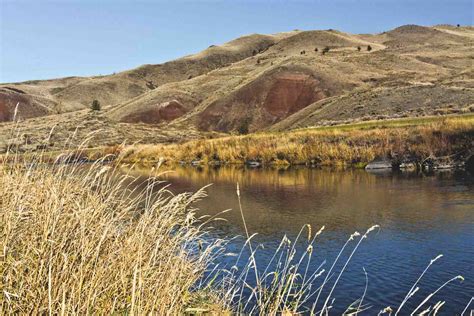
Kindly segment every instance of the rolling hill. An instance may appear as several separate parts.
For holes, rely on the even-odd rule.
[[[104,129],[128,126],[145,126],[150,130],[190,130],[193,134],[203,132],[253,132],[265,130],[285,130],[303,127],[377,119],[469,112],[474,110],[474,81],[473,58],[474,28],[443,25],[430,27],[407,25],[379,34],[350,34],[334,30],[312,31],[295,31],[270,35],[255,34],[241,37],[222,45],[213,45],[199,53],[161,64],[140,66],[134,69],[106,76],[65,78],[0,84],[0,122],[12,121],[16,111],[16,117],[22,120],[23,130],[35,134],[35,118],[46,116],[48,122],[60,124],[90,117],[86,110],[95,98],[101,102],[103,109],[99,117]],[[122,136],[130,141],[144,141],[142,137]],[[9,123],[2,123],[0,129],[7,130]],[[122,137],[116,137],[109,142],[118,142]]]

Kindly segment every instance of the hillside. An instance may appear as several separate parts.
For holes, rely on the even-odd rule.
[[[50,101],[47,105],[48,113],[64,113],[88,108],[93,99],[98,99],[104,107],[118,105],[167,83],[185,80],[205,73],[251,56],[255,50],[260,51],[265,49],[274,43],[278,37],[259,35],[248,35],[220,46],[212,46],[200,53],[157,65],[144,65],[134,69],[106,76],[84,77],[73,77],[48,80],[37,80],[0,85],[0,107],[5,121],[10,119],[17,101],[24,95],[32,96],[30,100],[21,100],[20,114],[26,118],[32,116],[29,109],[45,107],[37,98],[42,98]]]
[[[113,130],[126,128],[138,134],[133,137],[122,132],[104,143],[118,142],[123,139],[145,142],[156,142],[140,135],[137,125],[161,132],[189,130],[197,133],[209,131],[246,133],[264,130],[285,130],[311,126],[353,122],[365,120],[470,112],[474,110],[473,27],[456,27],[445,25],[429,27],[406,25],[384,33],[354,35],[333,30],[317,31],[295,31],[270,35],[248,35],[219,46],[212,46],[202,52],[162,64],[141,66],[135,69],[106,76],[90,77],[76,77],[6,84],[0,84],[0,122],[11,122],[18,102],[17,117],[27,120],[21,124],[27,133],[35,133],[38,122],[31,118],[48,116],[48,122],[55,122],[59,125],[89,117],[83,111],[97,98],[103,106],[101,116]],[[9,125],[4,123],[0,128],[6,130]]]
[[[240,129],[256,131],[268,128],[290,116],[299,121],[311,114],[314,119],[295,125],[284,123],[285,129],[307,124],[317,125],[326,121],[339,121],[386,117],[425,115],[440,113],[469,111],[470,102],[473,98],[471,48],[473,28],[457,28],[457,34],[445,31],[446,27],[432,28],[413,26],[405,26],[386,33],[375,35],[352,35],[334,31],[300,31],[286,36],[263,52],[200,76],[183,82],[170,83],[111,110],[110,114],[113,119],[129,122],[143,121],[150,123],[171,122],[192,124],[201,130],[236,131]],[[331,100],[331,107],[326,109],[327,113],[319,116],[310,112]],[[329,47],[330,51],[323,55],[323,47]],[[358,98],[356,103],[350,101],[355,94]],[[398,45],[405,36],[404,45]],[[373,50],[366,51],[369,44]],[[339,101],[338,96],[347,96]],[[168,116],[163,112],[171,112]]]

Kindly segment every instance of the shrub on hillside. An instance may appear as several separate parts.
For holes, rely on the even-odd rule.
[[[91,105],[91,110],[96,111],[100,111],[101,109],[101,105],[99,101],[95,99],[95,101],[94,99]]]
[[[240,124],[237,130],[239,134],[244,135],[248,134],[249,132],[250,119],[249,118],[245,118]]]

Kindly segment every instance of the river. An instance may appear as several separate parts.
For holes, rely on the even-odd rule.
[[[446,302],[440,314],[451,315],[462,311],[474,295],[474,177],[466,172],[446,172],[427,175],[423,174],[394,172],[372,173],[361,170],[347,170],[341,171],[301,168],[277,169],[233,167],[179,167],[164,178],[171,183],[170,189],[175,193],[193,191],[212,183],[207,189],[208,197],[198,203],[198,215],[218,215],[226,220],[212,223],[220,237],[245,236],[235,185],[239,182],[243,212],[249,233],[257,233],[253,243],[264,245],[257,251],[257,262],[267,263],[284,235],[293,240],[304,225],[311,224],[313,235],[323,224],[326,228],[315,243],[314,258],[310,270],[315,269],[326,259],[326,266],[331,264],[349,236],[356,231],[363,233],[374,224],[380,225],[380,229],[375,230],[362,242],[335,289],[335,307],[331,310],[336,314],[344,311],[345,307],[363,295],[366,280],[363,268],[368,272],[368,286],[364,302],[372,306],[365,314],[372,315],[387,306],[397,307],[429,262],[439,254],[443,255],[428,271],[418,285],[421,289],[405,304],[404,311],[412,310],[427,296],[452,277],[460,274],[465,278],[465,282],[452,282],[435,295],[426,307],[441,300]],[[242,248],[245,238],[235,238],[228,247],[235,250]],[[307,244],[302,239],[296,246],[301,253],[306,250]],[[137,171],[144,177],[152,174],[146,170]],[[232,265],[235,259],[229,258],[225,264]],[[231,209],[228,213],[218,214],[227,209]]]

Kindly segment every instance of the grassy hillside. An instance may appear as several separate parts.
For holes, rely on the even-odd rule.
[[[71,113],[41,117],[15,123],[11,122],[0,124],[0,155],[8,150],[20,153],[42,151],[60,151],[79,146],[83,142],[89,147],[114,146],[122,144],[132,144],[136,143],[145,144],[168,143],[172,142],[177,143],[192,139],[211,136],[211,133],[202,133],[192,128],[154,126],[140,123],[119,123],[112,121],[103,113],[99,113],[84,110]]]
[[[144,65],[134,69],[103,76],[85,77],[72,77],[49,80],[33,80],[24,82],[0,84],[0,119],[3,107],[5,113],[12,113],[17,101],[20,101],[19,115],[24,118],[34,116],[29,113],[28,107],[37,107],[41,103],[36,99],[41,98],[49,100],[48,108],[53,113],[64,113],[88,108],[93,100],[97,99],[105,106],[113,106],[124,103],[138,96],[143,95],[164,84],[184,80],[204,74],[214,69],[222,67],[253,55],[255,50],[260,51],[265,49],[274,44],[279,37],[260,35],[256,34],[242,37],[220,46],[213,45],[202,52],[162,64],[150,65]],[[17,100],[20,96],[30,96],[31,100]],[[5,118],[0,121],[11,120],[11,115]],[[46,114],[42,113],[35,116],[41,116]]]
[[[429,115],[448,107],[458,111],[469,107],[474,96],[469,72],[472,54],[469,44],[472,39],[468,36],[455,35],[431,28],[411,26],[394,32],[363,37],[334,31],[300,31],[279,41],[274,45],[256,55],[184,82],[177,82],[163,86],[122,106],[111,111],[112,118],[119,120],[151,120],[154,116],[159,122],[163,121],[156,113],[158,108],[165,107],[170,100],[177,100],[183,109],[182,113],[171,121],[171,125],[184,122],[204,130],[215,130],[223,132],[236,131],[243,127],[252,132],[268,128],[290,116],[299,122],[286,127],[299,127],[309,125],[318,125],[327,121],[343,121],[359,119],[373,119],[383,115],[387,117]],[[391,44],[394,39],[401,40],[405,35],[408,40],[403,46]],[[432,31],[437,34],[438,42],[434,43],[430,38]],[[308,116],[312,117],[311,122],[300,122]],[[329,53],[322,53],[325,47],[329,48]],[[369,45],[373,50],[367,51]]]
[[[76,77],[0,85],[0,120],[12,120],[15,106],[19,102],[17,116],[24,119],[39,116],[72,112],[88,107],[95,98],[103,104],[103,111],[111,122],[152,124],[164,129],[187,127],[204,131],[234,132],[241,131],[283,130],[317,125],[345,123],[371,119],[422,116],[444,113],[459,113],[472,110],[474,91],[472,68],[474,29],[470,27],[437,26],[429,27],[406,25],[384,33],[364,35],[349,34],[333,30],[313,31],[295,31],[270,35],[251,35],[242,37],[222,45],[213,45],[202,52],[158,65],[147,65],[112,75],[82,78]]]

